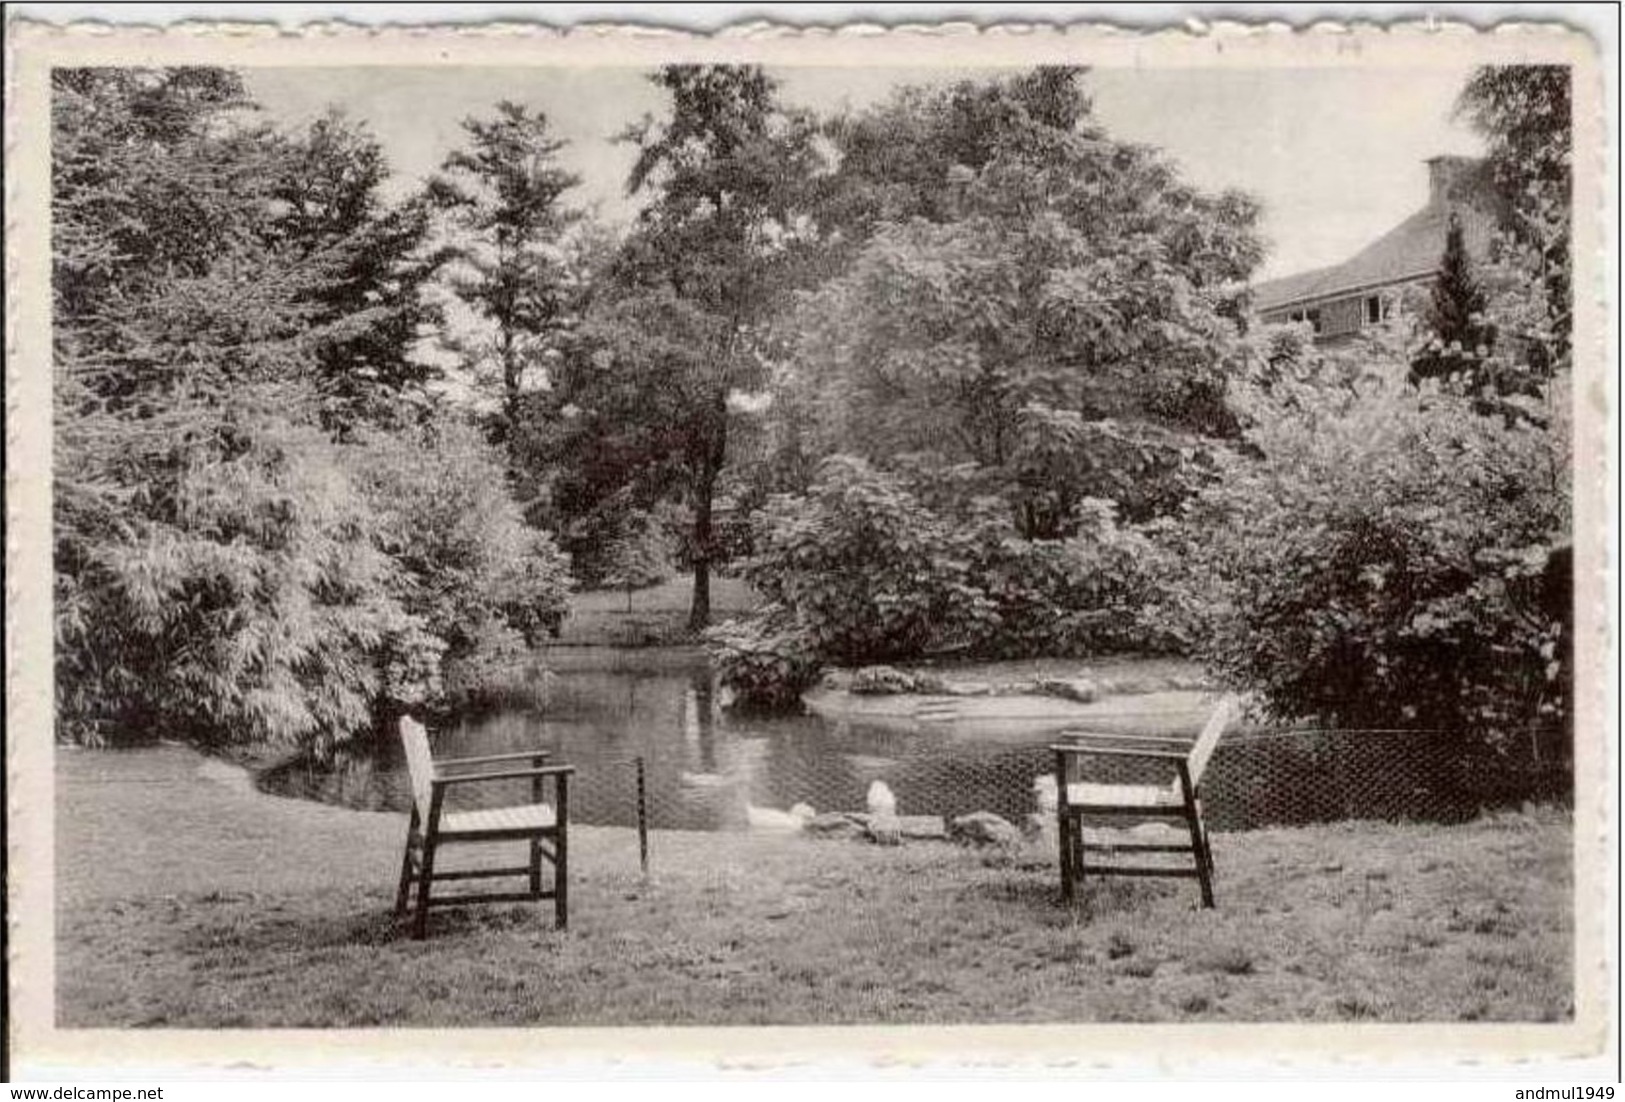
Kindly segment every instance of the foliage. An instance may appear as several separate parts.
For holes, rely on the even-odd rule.
[[[422,691],[436,645],[387,595],[391,564],[371,547],[372,517],[319,432],[314,387],[321,349],[337,335],[312,317],[330,269],[319,259],[302,258],[272,233],[269,222],[286,147],[250,123],[239,79],[220,70],[60,70],[53,74],[53,217],[57,238],[53,284],[56,382],[56,569],[58,724],[61,738],[94,743],[164,735],[201,740],[337,741],[368,725],[376,696]]]
[[[1437,276],[1432,285],[1428,309],[1423,320],[1429,334],[1427,344],[1412,363],[1413,379],[1459,377],[1464,385],[1475,391],[1490,381],[1480,379],[1483,362],[1488,360],[1495,338],[1494,330],[1485,321],[1486,297],[1473,272],[1460,221],[1452,214],[1447,228],[1446,241]]]
[[[783,619],[782,611],[773,615],[756,615],[743,620],[728,620],[705,632],[712,663],[721,683],[733,692],[735,705],[744,709],[793,710],[799,706],[800,694],[817,680],[823,664],[809,646],[805,633]]]
[[[1223,458],[1220,478],[1197,499],[1184,547],[1187,607],[1204,609],[1197,632],[1205,658],[1232,683],[1257,691],[1275,713],[1358,727],[1401,726],[1490,733],[1563,715],[1562,622],[1567,612],[1546,600],[1547,574],[1559,562],[1570,531],[1566,385],[1554,385],[1542,399],[1543,417],[1515,421],[1478,415],[1470,399],[1427,384],[1419,389],[1404,383],[1404,365],[1397,361],[1369,366],[1356,385],[1279,378],[1268,391],[1250,386],[1237,397],[1249,422],[1244,448]]]
[[[323,424],[340,436],[358,423],[389,423],[404,415],[402,400],[408,400],[439,373],[415,354],[423,333],[441,324],[443,312],[422,293],[445,258],[428,247],[430,208],[421,196],[387,207],[378,196],[391,171],[376,137],[334,110],[314,121],[302,136],[286,139],[271,188],[272,216],[265,232],[288,247],[297,262],[320,263],[327,273],[312,296],[311,322],[329,328],[330,336],[317,351]]]
[[[449,247],[455,259],[450,276],[453,293],[495,329],[491,337],[462,349],[475,371],[493,361],[500,378],[503,414],[497,430],[504,438],[513,432],[523,394],[534,385],[528,374],[542,370],[553,339],[568,323],[575,289],[562,237],[581,215],[562,205],[563,195],[580,181],[556,163],[564,143],[555,137],[547,116],[510,101],[501,101],[492,120],[469,118],[463,124],[469,147],[449,154],[440,175],[431,180],[428,195],[449,219]]]
[[[659,584],[672,574],[675,550],[671,536],[658,517],[637,511],[626,516],[623,528],[611,545],[606,556],[609,572],[603,580],[608,584],[627,590],[629,612],[632,590]]]
[[[750,702],[772,704],[791,700],[827,663],[854,666],[944,652],[1005,657],[1091,652],[1153,643],[1139,615],[1146,598],[1143,562],[1150,551],[1142,535],[1119,527],[1111,503],[1092,499],[1080,503],[1072,537],[1032,541],[1018,535],[1001,500],[982,496],[964,508],[961,492],[941,490],[966,472],[919,467],[910,476],[877,468],[860,458],[837,455],[825,460],[807,496],[774,496],[758,518],[754,554],[742,564],[742,573],[766,600],[743,624],[729,624],[711,634],[723,679]]]
[[[663,499],[681,497],[694,517],[688,552],[695,576],[691,626],[701,628],[709,621],[709,571],[718,554],[714,512],[741,398],[760,387],[761,364],[754,352],[755,335],[791,278],[802,248],[797,218],[804,185],[818,163],[811,118],[780,106],[774,82],[757,67],[676,65],[661,69],[651,79],[671,96],[672,116],[662,125],[649,118],[624,136],[638,148],[628,187],[650,197],[584,323],[574,353],[561,365],[555,399],[561,417],[553,454],[569,468],[556,488],[555,507],[580,518],[620,499],[644,509]]]
[[[1111,140],[1095,125],[1071,71],[1041,70],[1036,74],[933,91],[908,91],[837,131],[846,143],[835,194],[855,196],[841,213],[873,228],[847,270],[801,300],[785,383],[787,408],[810,412],[819,452],[848,451],[881,463],[898,454],[930,452],[951,463],[972,462],[992,474],[1026,537],[1066,536],[1066,506],[1086,497],[1111,497],[1136,521],[1170,510],[1184,491],[1180,472],[1205,439],[1234,431],[1222,401],[1226,379],[1239,369],[1244,282],[1261,256],[1254,202],[1239,194],[1207,196],[1179,180],[1171,165],[1152,150]]]
[[[379,545],[399,567],[393,592],[403,608],[446,645],[444,689],[453,702],[472,695],[499,670],[557,631],[565,614],[569,585],[568,564],[547,533],[525,526],[518,506],[506,492],[501,459],[472,425],[447,415],[420,427],[368,435],[351,460],[380,520]]]
[[[1543,379],[1563,369],[1568,362],[1572,313],[1572,138],[1571,71],[1567,66],[1545,65],[1485,66],[1475,71],[1460,96],[1455,110],[1486,138],[1491,174],[1511,213],[1506,261],[1522,279],[1533,278],[1542,291],[1540,316],[1527,318],[1523,331],[1529,336],[1520,354],[1528,373]]]
[[[231,439],[181,448],[169,469],[152,471],[130,495],[162,498],[163,507],[103,513],[107,527],[93,536],[67,517],[59,527],[56,595],[59,733],[66,739],[94,744],[162,736],[202,742],[301,742],[325,749],[372,725],[374,702],[384,697],[412,703],[436,691],[441,643],[394,600],[395,566],[373,543],[375,516],[340,467],[339,449],[312,428],[295,425],[271,411],[237,408]]]
[[[473,588],[516,630],[534,632],[557,616],[560,566],[545,548],[524,547],[490,465],[445,465],[422,473],[444,500],[456,496],[485,547],[480,562],[509,564],[462,578],[456,562],[428,580],[401,537],[409,465],[445,458],[434,451],[398,456],[403,484],[381,493],[365,480],[382,425],[399,426],[424,372],[402,361],[418,311],[407,289],[416,231],[379,207],[372,192],[383,173],[372,141],[332,122],[294,139],[257,124],[236,75],[212,69],[96,69],[53,72],[56,666],[59,738],[108,744],[166,736],[204,742],[283,742],[329,749],[370,730],[388,709],[439,699],[472,627],[441,614],[448,578]]]

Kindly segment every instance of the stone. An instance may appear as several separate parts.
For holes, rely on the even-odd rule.
[[[920,815],[922,816],[898,816],[899,829],[902,837],[909,840],[947,840],[948,836],[947,826],[943,818],[939,816]]]
[[[1022,840],[1021,832],[1007,820],[995,813],[979,811],[954,818],[949,825],[949,834],[952,839],[963,844],[1009,847],[1019,845]]]
[[[1100,695],[1099,685],[1093,680],[1088,678],[1051,678],[1042,680],[1038,684],[1039,690],[1045,694],[1085,704],[1094,702]]]
[[[898,818],[895,814],[881,815],[871,816],[866,833],[869,839],[876,844],[893,846],[902,844],[901,826]]]
[[[817,815],[806,823],[803,828],[807,834],[822,837],[855,837],[864,831],[867,825],[867,816],[860,818],[851,814],[839,812],[826,812]]]
[[[849,691],[859,695],[891,695],[914,692],[916,680],[908,674],[889,666],[870,666],[861,668],[853,674]]]
[[[976,697],[992,695],[994,686],[986,682],[978,681],[944,681],[936,691],[943,695],[958,697]]]
[[[946,695],[948,683],[939,675],[931,672],[924,671],[911,674],[914,685],[913,691],[921,694]]]
[[[817,814],[813,806],[805,802],[799,802],[789,807],[788,814],[805,824],[816,818]]]

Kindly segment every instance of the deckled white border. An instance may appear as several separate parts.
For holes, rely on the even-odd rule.
[[[1606,593],[1607,433],[1614,392],[1605,357],[1607,289],[1602,287],[1601,241],[1602,127],[1599,68],[1586,39],[1558,26],[1523,25],[1484,32],[1453,24],[1320,24],[1295,32],[1284,22],[1183,24],[1152,32],[1101,25],[852,25],[838,29],[747,24],[707,36],[647,25],[592,24],[563,29],[528,23],[377,28],[327,22],[294,30],[261,22],[177,25],[167,29],[83,25],[61,28],[15,23],[8,28],[7,107],[7,686],[13,1057],[19,1068],[186,1069],[483,1068],[636,1060],[753,1067],[798,1062],[959,1065],[1011,1062],[1049,1068],[1170,1071],[1246,1059],[1275,1069],[1455,1061],[1457,1067],[1594,1055],[1604,1043],[1611,972],[1613,798],[1605,607],[1598,600],[1578,600],[1578,644],[1583,688],[1576,702],[1576,1021],[1557,1025],[1048,1025],[1028,1026],[340,1031],[163,1031],[54,1029],[50,561],[48,69],[53,64],[345,65],[647,67],[671,60],[752,61],[773,65],[1001,66],[1073,60],[1101,66],[1322,67],[1413,67],[1419,64],[1548,60],[1575,64],[1576,168],[1576,572],[1582,595]]]

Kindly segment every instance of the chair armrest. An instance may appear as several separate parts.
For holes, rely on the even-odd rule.
[[[431,784],[442,789],[456,784],[545,777],[552,776],[562,782],[575,772],[575,766],[548,766],[529,769],[507,770],[490,773],[478,773],[445,777],[438,776],[432,779]]]
[[[1189,756],[1189,746],[1179,750],[1167,749],[1111,747],[1099,747],[1082,745],[1054,744],[1049,748],[1058,753],[1076,756],[1112,756],[1183,761]]]
[[[436,769],[465,767],[523,760],[537,761],[551,756],[552,750],[536,750],[472,757],[435,759]]]
[[[1161,743],[1189,747],[1193,741],[1190,736],[1164,735],[1157,735],[1127,732],[1078,730],[1061,731],[1056,737],[1068,741],[1068,745],[1075,745],[1081,740],[1092,740],[1125,743],[1131,745]]]

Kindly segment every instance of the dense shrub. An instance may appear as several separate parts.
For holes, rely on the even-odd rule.
[[[801,692],[813,684],[819,675],[822,663],[809,645],[809,633],[787,616],[782,606],[768,605],[746,620],[729,621],[712,627],[706,634],[714,666],[722,683],[733,691],[737,702],[749,707],[781,709],[794,707]]]
[[[944,491],[952,473],[884,471],[851,456],[836,456],[824,462],[808,495],[774,497],[760,517],[755,554],[744,564],[743,574],[767,601],[747,622],[718,628],[711,636],[723,680],[755,703],[784,703],[814,678],[821,664],[855,665],[904,660],[941,652],[1005,656],[1087,652],[1144,644],[1139,615],[1145,539],[1118,526],[1110,503],[1085,498],[1076,511],[1075,535],[1063,540],[1027,540],[1018,534],[1008,503],[994,497],[957,495]]]
[[[876,662],[916,655],[960,639],[992,612],[987,600],[971,578],[974,537],[923,506],[900,477],[852,457],[836,456],[822,464],[817,482],[806,497],[778,496],[770,501],[759,523],[756,554],[742,567],[744,576],[776,610],[769,616],[793,621],[819,656],[845,664]]]
[[[200,445],[181,452],[168,474],[148,481],[145,513],[108,512],[102,525],[77,516],[72,539],[59,539],[56,589],[59,734],[91,745],[162,736],[202,742],[282,742],[330,746],[371,725],[375,701],[386,696],[411,702],[437,693],[441,642],[396,600],[397,567],[377,546],[377,518],[340,463],[340,449],[315,430],[264,415],[238,421],[229,447]]]
[[[1274,712],[1358,727],[1406,726],[1491,732],[1560,716],[1565,709],[1562,636],[1565,609],[1549,601],[1550,580],[1570,533],[1567,390],[1560,379],[1524,419],[1479,415],[1470,396],[1405,385],[1403,362],[1372,363],[1356,385],[1279,379],[1269,389],[1243,388],[1237,402],[1250,422],[1245,447],[1222,462],[1222,477],[1197,501],[1185,545],[1186,606],[1200,621],[1191,635],[1224,678],[1259,692]]]
[[[569,583],[568,564],[547,533],[524,525],[519,507],[507,491],[500,457],[473,426],[445,415],[417,429],[371,434],[353,452],[353,461],[380,520],[379,543],[399,567],[393,592],[402,606],[446,645],[443,688],[450,701],[467,699],[489,686],[529,648],[556,632],[565,614]]]

